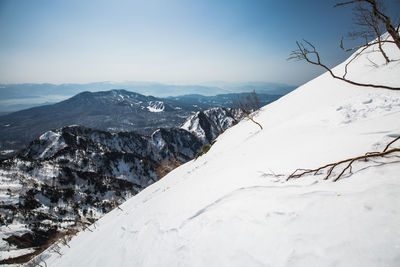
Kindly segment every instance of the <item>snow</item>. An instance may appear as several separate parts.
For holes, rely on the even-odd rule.
[[[161,101],[150,101],[149,104],[150,105],[146,108],[151,112],[163,112],[165,108],[164,103]]]
[[[122,160],[120,160],[117,162],[117,166],[112,166],[113,170],[114,171],[112,171],[116,178],[127,180],[129,181],[137,184],[141,184],[141,181],[130,172],[131,167],[132,169],[132,164],[129,164]]]
[[[43,151],[39,157],[40,158],[44,158],[48,157],[60,149],[61,149],[67,146],[66,145],[64,141],[60,141],[61,135],[52,131],[48,131],[40,136],[39,140],[47,142],[49,142],[49,144]],[[75,127],[72,125],[68,127]]]
[[[2,150],[1,149],[0,154],[3,155],[9,154],[14,152],[16,150]]]
[[[208,138],[212,139],[218,136],[218,134],[222,132],[239,121],[238,112],[233,111],[235,110],[219,107],[215,107],[201,112],[197,112],[191,116],[182,124],[181,128],[197,136],[202,142],[207,143],[213,140],[208,140]]]
[[[349,157],[383,149],[387,143],[400,134],[400,117],[399,92],[372,88],[356,87],[332,78],[326,73],[266,107],[254,118],[264,126],[263,131],[248,119],[227,130],[219,137],[208,153],[176,169],[123,204],[99,220],[91,230],[82,232],[71,240],[70,247],[61,247],[62,256],[46,251],[42,257],[49,266],[308,266],[400,266],[400,162],[398,156],[355,163],[352,176],[347,174],[336,183],[324,179],[324,173],[286,181],[286,177],[297,168],[313,168]],[[370,60],[382,65],[382,60],[377,53],[359,58],[352,66],[352,79],[359,81],[390,84],[400,87],[400,60],[377,68],[370,66]],[[386,47],[390,57],[399,59],[400,55],[394,47]],[[333,70],[338,73],[344,68],[344,62]]]
[[[201,127],[200,122],[198,118],[198,116],[200,112],[196,112],[195,114],[191,116],[185,121],[181,127],[183,129],[196,135],[200,140],[204,140],[206,139],[206,135],[204,129]]]
[[[7,226],[4,225],[0,226],[0,250],[1,248],[0,260],[7,259],[12,257],[16,257],[24,255],[33,252],[34,249],[18,249],[18,248],[14,246],[10,246],[7,241],[6,241],[2,238],[7,238],[11,235],[6,233],[5,229],[7,228],[7,229],[10,234],[11,231],[16,235],[20,236],[28,232],[29,232],[25,227],[23,224],[15,223]]]
[[[14,258],[16,257],[25,255],[34,252],[34,250],[33,248],[29,248],[27,249],[12,250],[6,251],[2,251],[2,254],[0,256],[0,260],[2,260],[10,258]]]

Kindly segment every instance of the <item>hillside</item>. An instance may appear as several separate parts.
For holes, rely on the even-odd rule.
[[[90,224],[152,183],[160,179],[173,169],[194,158],[201,148],[214,140],[220,133],[240,120],[240,113],[233,109],[221,108],[214,108],[209,110],[197,112],[189,118],[185,125],[193,125],[197,127],[158,129],[149,136],[131,132],[111,133],[75,125],[46,132],[11,159],[0,161],[0,264],[12,262],[21,263],[25,262],[48,247],[48,242],[60,235],[80,230]]]
[[[243,121],[223,133],[207,154],[176,169],[102,218],[88,231],[81,232],[69,242],[69,247],[60,245],[60,253],[46,252],[40,257],[50,266],[339,266],[398,266],[400,262],[400,188],[398,155],[356,163],[352,169],[352,175],[347,174],[336,183],[324,179],[324,173],[286,181],[286,177],[297,168],[312,168],[349,157],[382,150],[389,141],[400,135],[400,92],[353,86],[333,79],[327,74],[323,74],[270,105],[265,106],[256,118],[264,127],[263,131],[250,121]],[[352,64],[352,79],[400,86],[400,60],[384,65],[378,54],[369,53]],[[389,56],[400,59],[398,51],[387,46]],[[343,71],[344,63],[333,69],[338,72]],[[379,64],[379,68],[370,65],[369,60]]]

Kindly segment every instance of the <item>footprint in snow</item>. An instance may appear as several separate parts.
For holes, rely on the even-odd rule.
[[[364,205],[364,208],[369,211],[373,210],[372,209],[372,207],[368,205]]]
[[[369,99],[365,101],[362,102],[362,104],[369,104],[373,102],[373,101],[372,97],[371,99]]]
[[[264,216],[267,218],[274,216],[285,216],[291,218],[296,217],[299,215],[295,212],[286,212],[276,211],[272,211],[274,212],[269,212]]]

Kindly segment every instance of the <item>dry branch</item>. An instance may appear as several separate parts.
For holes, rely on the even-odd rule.
[[[262,125],[258,122],[254,120],[254,116],[258,111],[261,107],[260,102],[256,93],[254,89],[250,94],[246,96],[241,98],[239,96],[238,98],[233,100],[233,107],[241,111],[243,115],[253,122],[259,126],[261,130],[263,129]]]
[[[31,263],[35,266],[43,267],[47,267],[47,263],[43,260],[41,256],[40,256],[37,258],[33,259]],[[40,263],[44,263],[44,266],[40,264]]]
[[[366,43],[362,45],[357,46],[349,48],[345,48],[343,42],[343,38],[344,40],[343,36],[340,43],[340,45],[339,45],[342,50],[346,52],[349,52],[363,48],[367,46],[371,46],[376,45],[379,43],[378,41],[374,42]],[[394,44],[394,42],[390,40],[381,40],[381,43],[390,43]]]
[[[354,24],[360,27],[360,30],[349,34],[353,39],[361,38],[365,40],[364,44],[350,48],[345,48],[343,44],[343,37],[340,43],[340,48],[347,52],[361,49],[346,63],[344,73],[341,77],[333,73],[331,69],[321,62],[319,54],[314,45],[304,39],[303,42],[296,42],[298,49],[293,51],[288,59],[304,60],[311,64],[319,66],[328,71],[333,78],[338,79],[353,85],[360,86],[386,89],[391,90],[400,90],[400,88],[378,84],[363,83],[350,80],[346,78],[348,71],[348,66],[364,52],[367,47],[377,46],[378,50],[382,55],[388,64],[391,60],[382,47],[386,43],[391,43],[396,45],[399,50],[400,48],[400,33],[399,35],[400,21],[397,26],[392,25],[392,18],[385,14],[385,10],[383,1],[377,0],[355,0],[338,3],[333,7],[352,5],[355,5],[353,14],[355,19]],[[389,35],[384,38],[382,34],[386,30]],[[372,39],[376,39],[375,41],[369,42],[367,41]],[[388,41],[389,36],[393,39]]]
[[[400,23],[396,26],[392,25],[392,22],[390,17],[384,13],[379,4],[381,2],[374,0],[354,0],[352,1],[342,2],[335,5],[333,6],[336,7],[359,3],[366,3],[371,7],[371,11],[374,17],[383,23],[387,32],[389,33],[399,50],[400,48],[400,38],[399,29]]]
[[[57,244],[54,244],[50,249],[50,251],[54,252],[60,255],[61,256],[62,256],[61,249]]]
[[[289,56],[288,60],[304,60],[311,64],[315,65],[320,66],[329,72],[332,77],[343,81],[353,85],[360,86],[377,88],[381,88],[391,90],[400,90],[400,87],[393,87],[384,85],[374,84],[366,84],[352,81],[345,78],[345,75],[342,77],[335,75],[331,69],[322,63],[318,52],[313,44],[306,40],[302,40],[309,46],[307,46],[303,43],[296,41],[298,49],[291,52],[290,56]],[[310,58],[315,55],[315,59]]]
[[[382,35],[385,30],[385,25],[377,17],[372,10],[369,5],[365,5],[362,1],[355,6],[353,10],[354,22],[355,25],[359,26],[359,30],[351,32],[347,35],[353,39],[357,39],[361,38],[365,40],[364,44],[357,47],[360,48],[373,45],[377,45],[379,50],[381,54],[384,58],[387,64],[390,60],[383,48],[383,43],[387,41],[382,39]],[[345,51],[351,51],[357,48],[344,49],[343,44],[343,38],[340,45],[340,47]],[[382,2],[377,2],[379,9],[383,10],[384,8]],[[369,43],[367,41],[372,39],[376,39],[376,41]],[[394,41],[391,43],[395,43]]]
[[[329,168],[326,175],[324,179],[327,180],[331,175],[334,169],[340,165],[347,163],[347,164],[341,171],[333,180],[333,183],[340,179],[349,168],[351,173],[352,164],[357,161],[362,160],[366,160],[370,158],[383,157],[389,154],[395,153],[396,152],[400,152],[400,148],[396,148],[388,149],[396,141],[400,140],[400,136],[399,136],[387,144],[385,148],[382,152],[369,152],[364,155],[350,158],[336,162],[324,165],[315,169],[297,169],[291,174],[287,177],[286,182],[292,178],[299,178],[303,176],[308,174],[312,174],[316,175],[320,171],[324,169]]]
[[[399,140],[400,140],[400,136],[397,137],[386,145],[385,150],[384,148],[383,152],[387,151],[390,146],[395,142]]]

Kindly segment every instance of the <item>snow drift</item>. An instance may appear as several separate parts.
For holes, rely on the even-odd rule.
[[[256,118],[264,127],[263,131],[250,121],[243,121],[220,136],[207,154],[178,168],[125,203],[102,218],[88,231],[82,232],[61,249],[62,257],[56,253],[45,252],[42,256],[49,266],[400,266],[400,162],[398,156],[355,164],[352,175],[347,175],[337,182],[323,180],[324,175],[309,176],[286,182],[284,178],[297,168],[310,168],[367,152],[382,150],[389,141],[400,134],[400,92],[353,86],[332,78],[326,73],[264,108]],[[378,53],[367,53],[351,65],[349,78],[354,80],[400,86],[400,60],[384,65]],[[394,47],[384,45],[391,58],[400,59],[400,54]],[[338,73],[343,70],[344,62],[333,70]],[[369,59],[379,64],[379,68],[372,66]]]

